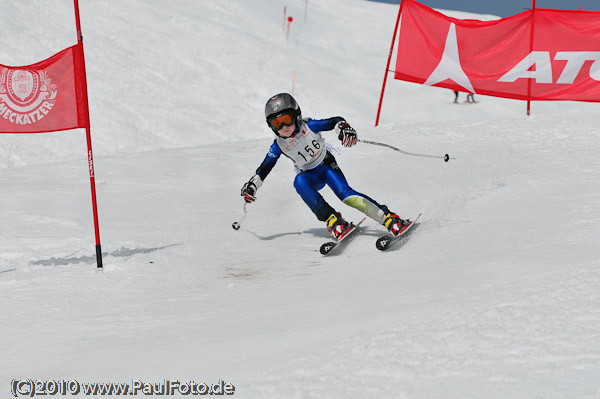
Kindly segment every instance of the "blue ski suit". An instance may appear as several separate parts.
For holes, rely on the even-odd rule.
[[[338,198],[346,204],[359,210],[379,223],[383,223],[385,217],[389,211],[387,206],[379,204],[371,198],[351,188],[320,133],[320,132],[333,130],[338,122],[345,120],[340,117],[318,120],[309,118],[304,120],[293,136],[289,138],[277,137],[271,145],[268,154],[255,172],[263,182],[282,154],[289,158],[294,162],[297,173],[294,182],[294,186],[297,192],[320,221],[326,221],[335,211],[318,192],[326,185],[329,186]]]

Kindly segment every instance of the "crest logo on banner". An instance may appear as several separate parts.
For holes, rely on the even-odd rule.
[[[35,71],[27,69],[15,69],[3,68],[0,73],[0,114],[12,124],[21,125],[32,125],[44,118],[53,109],[58,91],[57,85],[52,84],[52,79],[48,76],[46,70]]]

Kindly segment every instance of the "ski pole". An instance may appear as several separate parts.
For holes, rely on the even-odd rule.
[[[425,157],[432,158],[436,158],[443,159],[446,163],[451,159],[455,160],[457,158],[451,158],[447,153],[443,156],[430,155],[424,154],[411,153],[397,148],[388,144],[377,142],[367,140],[363,140],[359,139],[357,142],[374,145],[379,146],[386,147],[409,156]]]
[[[239,230],[241,226],[240,223],[243,221],[247,214],[247,210],[246,208],[247,204],[248,203],[244,202],[243,209],[244,215],[242,216],[240,220],[232,223],[232,228],[235,230]]]

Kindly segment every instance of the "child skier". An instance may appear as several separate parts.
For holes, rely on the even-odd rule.
[[[371,198],[352,189],[349,185],[320,132],[335,130],[344,147],[350,147],[357,143],[357,132],[341,117],[318,120],[309,118],[302,119],[300,107],[289,93],[281,93],[268,100],[265,109],[266,122],[277,136],[271,146],[267,155],[250,180],[244,184],[241,193],[247,203],[255,202],[257,191],[282,154],[291,159],[297,172],[294,182],[295,189],[319,220],[325,222],[327,229],[335,239],[339,239],[349,225],[336,210],[331,207],[318,192],[327,184],[339,199],[362,212],[387,228],[393,235],[397,235],[409,221],[403,220],[384,205],[379,204]]]

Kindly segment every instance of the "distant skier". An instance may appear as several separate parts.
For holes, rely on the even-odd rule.
[[[453,90],[455,96],[454,103],[458,103],[459,91]]]
[[[297,192],[319,220],[325,222],[328,230],[336,240],[342,235],[349,225],[336,210],[328,204],[318,191],[327,184],[340,200],[364,213],[387,228],[395,236],[409,222],[402,219],[384,205],[379,204],[369,197],[356,191],[350,187],[329,148],[320,132],[334,130],[344,147],[350,147],[357,143],[357,132],[341,117],[334,117],[320,120],[308,118],[302,119],[300,107],[293,97],[287,93],[281,93],[269,99],[265,107],[265,115],[267,123],[277,137],[271,145],[267,155],[250,180],[244,184],[241,193],[247,203],[255,202],[257,191],[282,154],[292,160],[297,174],[294,181],[294,186]]]
[[[467,93],[467,97],[466,102],[469,103],[474,103],[476,102],[474,98],[474,95],[471,93]]]

